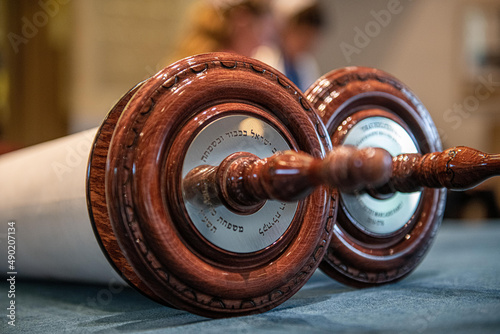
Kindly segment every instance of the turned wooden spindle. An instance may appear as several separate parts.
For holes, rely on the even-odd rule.
[[[393,155],[393,175],[388,183],[382,187],[354,193],[342,193],[335,227],[329,248],[320,268],[330,276],[346,284],[363,287],[395,282],[407,276],[416,268],[430,248],[442,220],[446,201],[447,188],[456,190],[471,188],[489,177],[499,174],[499,156],[486,154],[467,148],[456,148],[442,152],[440,137],[429,113],[416,95],[402,82],[390,74],[374,68],[352,66],[332,71],[319,78],[306,92],[307,99],[318,113],[326,126],[334,147],[347,144],[363,147],[379,147],[385,149]]]
[[[241,215],[223,206],[214,207],[211,203],[214,192],[201,189],[201,202],[206,201],[207,205],[194,206],[186,202],[186,187],[183,181],[188,171],[205,169],[205,165],[216,165],[236,152],[245,151],[267,158],[278,151],[299,150],[321,159],[332,148],[325,128],[303,94],[285,77],[265,64],[235,54],[215,53],[190,57],[171,65],[127,93],[112,110],[98,131],[89,164],[88,193],[89,211],[94,229],[104,252],[118,272],[134,287],[156,301],[208,317],[225,317],[261,313],[282,303],[299,290],[319,265],[330,239],[338,205],[333,188],[317,187],[305,200],[294,203],[267,201],[263,209]]]
[[[251,153],[243,152],[237,152],[224,159],[219,166],[200,166],[190,171],[183,180],[184,195],[188,201],[196,205],[208,205],[217,206],[222,204],[234,211],[245,214],[251,213],[260,208],[267,199],[274,199],[284,201],[294,201],[306,197],[316,186],[327,185],[345,191],[353,191],[366,187],[375,187],[388,182],[391,172],[391,156],[387,151],[377,148],[358,149],[351,146],[339,146],[330,151],[324,159],[318,159],[302,152],[291,151],[279,152],[269,158],[261,159]]]
[[[301,92],[282,74],[261,62],[234,54],[216,53],[195,56],[180,60],[134,87],[115,104],[100,127],[35,147],[0,156],[0,183],[5,191],[0,192],[0,221],[19,227],[15,236],[24,242],[16,253],[23,264],[19,279],[58,279],[111,285],[128,284],[155,301],[204,316],[218,318],[261,313],[280,305],[296,293],[314,273],[325,253],[331,237],[338,206],[335,189],[319,186],[303,200],[291,203],[267,201],[264,208],[246,216],[237,214],[224,207],[186,205],[182,180],[189,171],[201,165],[216,165],[236,152],[246,151],[266,158],[279,151],[292,150],[305,152],[315,159],[322,159],[332,146],[324,126]],[[11,271],[4,260],[0,265],[2,273]]]
[[[436,188],[446,188],[452,190],[466,190],[474,187],[491,177],[500,175],[500,154],[488,154],[472,148],[460,146],[448,149],[442,152],[437,152],[425,154],[402,154],[393,158],[393,163],[392,176],[387,184],[377,190],[380,193],[388,193],[396,191],[408,193],[418,191],[423,187]]]

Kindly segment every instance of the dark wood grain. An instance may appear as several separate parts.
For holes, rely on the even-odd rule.
[[[443,187],[452,190],[466,190],[474,187],[491,177],[500,175],[500,155],[496,154],[488,154],[472,148],[460,146],[448,149],[442,152],[436,152],[425,154],[402,154],[393,158],[392,176],[387,184],[376,190],[380,193],[391,193],[396,191],[403,192],[410,192],[421,191],[422,187],[439,188]]]
[[[334,234],[327,253],[320,267],[325,272],[332,277],[346,284],[361,287],[389,283],[401,279],[413,271],[421,261],[427,252],[441,223],[446,195],[445,190],[425,188],[421,193],[419,204],[409,220],[401,222],[401,228],[389,234],[377,235],[360,228],[359,222],[354,221],[343,203],[343,195],[340,196],[340,205],[337,222],[334,227]],[[397,123],[409,133],[420,153],[424,154],[441,151],[441,143],[435,127],[426,109],[408,87],[392,76],[380,70],[362,67],[349,67],[330,72],[317,80],[306,92],[306,96],[321,117],[326,126],[334,147],[343,144],[344,139],[354,125],[369,117],[384,117]]]
[[[141,291],[158,301],[198,314],[211,317],[226,317],[264,312],[282,303],[299,290],[316,269],[324,255],[331,236],[337,205],[336,193],[323,186],[319,186],[298,203],[297,210],[289,227],[279,240],[264,249],[250,253],[233,253],[214,246],[200,235],[190,220],[186,210],[182,190],[181,166],[188,147],[201,129],[208,124],[228,115],[250,115],[271,124],[286,140],[292,149],[305,152],[315,159],[323,159],[331,147],[325,128],[305,98],[291,82],[280,73],[257,61],[231,54],[209,54],[189,58],[173,64],[146,81],[119,103],[101,129],[91,159],[89,190],[89,205],[98,235],[107,253],[119,271]]]
[[[105,194],[105,179],[106,161],[112,134],[120,115],[133,95],[137,90],[139,86],[136,86],[124,95],[116,104],[108,114],[98,130],[90,153],[88,166],[86,187],[89,218],[97,240],[104,254],[107,258],[109,262],[117,272],[129,285],[153,300],[168,305],[169,304],[159,299],[137,275],[131,267],[119,246],[111,225],[108,213],[108,206]]]
[[[183,181],[186,199],[191,202],[203,206],[208,201],[215,206],[224,205],[239,213],[250,214],[261,208],[267,200],[294,201],[305,198],[318,186],[323,185],[336,188],[341,191],[354,191],[363,189],[367,187],[377,187],[387,183],[391,174],[392,158],[387,151],[377,148],[358,149],[352,146],[339,146],[332,149],[324,159],[316,159],[304,152],[288,151],[279,152],[268,158],[261,159],[255,155],[245,152],[237,152],[224,159],[219,166],[203,166],[197,167],[188,173]]]

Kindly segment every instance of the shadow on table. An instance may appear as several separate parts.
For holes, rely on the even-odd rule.
[[[19,306],[19,324],[28,328],[33,328],[40,319],[50,319],[51,325],[60,329],[70,324],[84,332],[107,332],[111,330],[120,332],[143,331],[183,326],[198,323],[197,327],[203,328],[202,322],[231,322],[233,326],[239,323],[245,324],[252,319],[252,323],[257,322],[264,326],[275,324],[276,316],[281,319],[278,326],[295,325],[304,320],[289,318],[283,319],[278,315],[273,315],[273,311],[285,311],[300,307],[307,307],[325,301],[333,295],[352,290],[334,281],[321,274],[315,274],[303,288],[289,300],[267,313],[265,317],[260,315],[230,319],[214,320],[192,314],[188,312],[168,307],[155,303],[131,288],[117,286],[113,287],[55,282],[35,281],[17,281],[19,296],[16,302]],[[42,331],[48,331],[49,327],[45,328],[38,326]]]

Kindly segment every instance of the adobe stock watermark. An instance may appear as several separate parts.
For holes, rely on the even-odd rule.
[[[93,308],[105,306],[109,305],[112,301],[115,295],[119,294],[125,289],[125,285],[117,280],[113,278],[109,280],[107,287],[104,287],[98,291],[94,297],[88,297],[85,303],[79,305],[79,310],[85,307]]]
[[[461,127],[464,120],[470,117],[473,113],[478,111],[481,103],[482,102],[490,98],[496,90],[500,88],[500,81],[494,81],[493,74],[490,74],[486,76],[481,76],[476,79],[478,83],[474,88],[474,93],[467,96],[459,103],[455,103],[452,108],[447,109],[443,114],[443,120],[447,123],[451,123],[451,129],[456,130]],[[443,142],[448,138],[446,132],[440,131],[440,136]]]
[[[16,252],[16,221],[7,221],[7,249],[6,260],[8,265],[6,275],[7,275],[8,289],[7,296],[8,302],[7,313],[6,315],[8,320],[7,321],[8,325],[14,327],[16,326],[16,279],[17,275]]]
[[[370,13],[373,18],[373,20],[368,21],[362,28],[357,25],[354,29],[355,34],[353,38],[352,44],[348,43],[344,41],[339,44],[340,48],[348,64],[351,63],[353,54],[360,54],[364,48],[368,47],[368,46],[374,38],[378,37],[385,27],[386,28],[391,23],[393,16],[400,14],[404,8],[400,0],[389,0],[385,9],[377,10],[371,10]],[[413,0],[405,0],[409,2]]]
[[[431,326],[439,317],[441,312],[436,313],[435,311],[425,310],[421,313],[419,312],[415,314],[414,318],[406,325],[407,329],[403,333],[423,333],[428,330]]]
[[[116,297],[126,289],[126,285],[114,278],[113,278],[108,281],[107,286],[103,286],[102,288],[98,290],[94,296],[88,296],[86,300],[76,306],[75,313],[81,315],[86,313],[86,310],[94,310],[100,308],[105,308],[111,304]],[[80,331],[75,331],[76,333],[81,332],[87,332],[83,327]]]
[[[95,136],[95,132],[92,130],[88,130],[79,134],[80,138],[77,142],[71,142],[64,145],[64,149],[66,152],[63,159],[51,161],[51,166],[53,172],[54,172],[60,182],[63,180],[65,174],[70,173],[76,168],[83,164],[87,164],[92,144],[94,140]]]
[[[157,63],[154,67],[150,65],[145,66],[145,70],[147,73],[143,79],[145,80],[155,75],[159,72],[164,68],[161,63]]]
[[[34,13],[31,18],[24,16],[21,19],[22,24],[21,29],[21,34],[10,32],[6,35],[16,55],[20,51],[20,46],[26,44],[38,34],[40,29],[46,26],[51,18],[55,17],[60,12],[60,6],[69,3],[70,0],[39,0],[38,3],[40,10]]]

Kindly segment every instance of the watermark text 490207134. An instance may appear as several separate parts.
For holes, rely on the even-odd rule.
[[[7,275],[8,289],[7,296],[9,303],[7,308],[7,312],[8,324],[15,327],[16,315],[16,278],[17,274],[16,263],[16,230],[15,221],[9,221],[7,224],[7,256],[8,268],[6,273]]]

